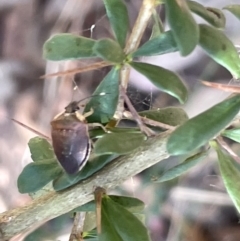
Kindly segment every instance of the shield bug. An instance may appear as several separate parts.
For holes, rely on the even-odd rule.
[[[65,111],[57,115],[51,122],[52,129],[51,132],[53,148],[56,156],[60,164],[63,168],[68,174],[74,174],[82,169],[86,163],[89,157],[91,149],[91,141],[88,132],[89,126],[85,118],[89,116],[93,113],[93,110],[83,114],[80,114],[79,109],[80,111],[79,104],[82,100],[78,101],[78,102],[74,101],[65,107]],[[93,123],[92,126],[100,126],[106,131],[102,125],[98,123]]]

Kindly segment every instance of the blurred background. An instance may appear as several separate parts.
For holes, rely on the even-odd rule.
[[[26,129],[13,123],[9,118],[13,118],[45,134],[50,135],[50,121],[59,112],[73,99],[80,99],[90,95],[109,70],[107,68],[74,76],[46,79],[38,79],[41,75],[75,68],[80,65],[89,64],[89,61],[48,62],[42,58],[42,45],[52,34],[66,32],[78,34],[96,39],[112,36],[102,1],[88,0],[0,0],[0,6],[0,213],[13,208],[24,205],[31,201],[30,197],[19,193],[17,187],[17,178],[24,166],[31,161],[27,145],[29,139],[36,135]],[[215,154],[211,153],[206,160],[178,179],[160,184],[151,183],[151,177],[160,173],[182,161],[178,158],[169,158],[122,184],[114,193],[130,195],[142,199],[146,204],[146,224],[149,229],[153,241],[238,241],[240,233],[238,214],[225,191],[222,181],[220,177]],[[199,80],[215,81],[228,84],[232,80],[229,72],[208,58],[199,47],[190,56],[183,58],[177,53],[168,54],[158,57],[144,58],[143,61],[164,67],[176,72],[183,78],[189,89],[189,100],[183,107],[190,117],[194,116],[225,98],[227,94],[221,91],[207,88],[202,86]],[[141,75],[132,70],[130,87],[128,93],[132,101],[138,110],[158,108],[179,104],[171,97],[158,91]],[[72,218],[67,214],[49,222],[28,236],[22,235],[14,240],[40,241],[45,240],[68,240]],[[228,12],[224,11],[227,20],[226,35],[233,41],[236,46],[240,46],[240,21]],[[124,0],[127,4],[132,27],[136,19],[142,0]],[[239,0],[203,0],[199,2],[206,6],[221,8],[229,4],[240,4]],[[167,29],[164,7],[157,9]],[[151,32],[151,21],[142,40],[146,41],[149,37]],[[240,147],[236,144],[232,147],[237,153]],[[204,22],[199,18],[195,16],[198,22]]]

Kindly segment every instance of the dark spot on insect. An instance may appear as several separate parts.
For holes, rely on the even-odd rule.
[[[224,52],[227,48],[228,47],[224,44],[222,44],[222,49]]]

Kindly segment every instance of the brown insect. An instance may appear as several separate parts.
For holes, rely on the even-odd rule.
[[[79,103],[84,100],[91,97],[108,94],[109,93],[101,93],[97,95],[90,96],[79,101],[72,101],[69,105],[65,107],[65,111],[55,116],[51,123],[52,128],[51,133],[52,139],[36,130],[12,118],[11,118],[14,122],[35,133],[38,135],[43,137],[52,142],[54,152],[60,164],[63,168],[68,174],[75,174],[83,168],[87,161],[89,157],[91,150],[91,142],[88,131],[90,127],[100,127],[106,132],[107,132],[106,128],[102,124],[98,123],[94,123],[88,124],[85,118],[93,114],[93,109],[86,113],[82,114],[79,111]]]
[[[51,122],[52,129],[51,132],[53,148],[56,156],[59,162],[65,171],[69,174],[74,174],[82,169],[86,163],[89,157],[91,149],[91,141],[88,132],[89,126],[94,127],[99,126],[106,131],[105,127],[98,123],[94,123],[88,124],[85,118],[89,116],[94,113],[92,109],[88,112],[84,114],[79,114],[79,104],[82,100],[77,102],[75,101],[71,102],[68,106],[65,107],[65,111],[57,115]]]

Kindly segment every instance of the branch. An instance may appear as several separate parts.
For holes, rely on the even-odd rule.
[[[70,241],[83,241],[83,237],[82,237],[84,222],[86,213],[84,212],[78,212],[75,214],[73,226],[69,240]]]
[[[147,26],[149,18],[150,18],[154,9],[156,2],[155,0],[143,0],[143,2],[136,21],[133,28],[130,36],[127,42],[125,49],[125,53],[128,54],[134,51],[138,48],[139,45],[144,32]]]
[[[93,194],[94,189],[98,186],[107,189],[112,189],[131,177],[139,173],[169,156],[166,150],[166,141],[171,131],[168,131],[144,141],[140,147],[134,150],[131,154],[124,156],[118,158],[99,171],[92,176],[72,187],[60,192],[51,192],[34,200],[26,206],[14,209],[0,214],[0,241],[7,240],[20,233],[26,231],[34,225],[47,221],[70,211],[75,208],[84,204],[94,199]]]
[[[154,0],[143,0],[143,2],[136,21],[134,25],[130,36],[128,40],[125,48],[125,52],[127,55],[131,53],[137,49],[139,45],[144,32],[146,28],[155,6],[156,1]],[[121,72],[121,86],[125,89],[127,89],[127,87],[129,80],[130,70],[130,66],[126,65],[122,67]],[[122,96],[120,94],[118,105],[114,117],[117,121],[122,119],[122,114],[124,110],[124,100]]]

